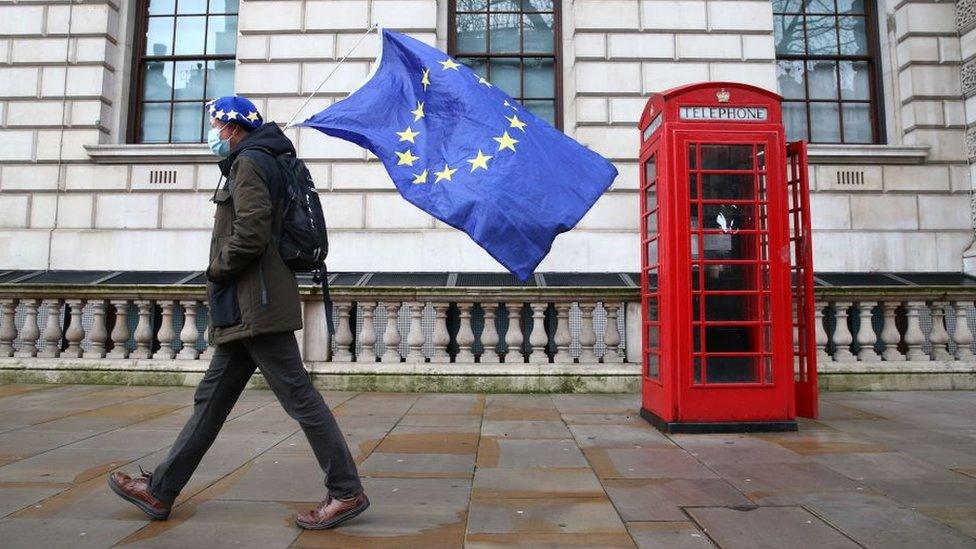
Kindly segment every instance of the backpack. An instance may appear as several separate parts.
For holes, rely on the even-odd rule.
[[[281,185],[269,190],[280,214],[276,236],[279,254],[286,265],[295,273],[312,273],[314,282],[322,286],[327,325],[330,334],[335,334],[333,307],[328,285],[328,275],[325,262],[328,252],[328,234],[322,206],[311,175],[304,161],[289,153],[278,155],[267,149],[259,149],[276,160],[280,177]]]

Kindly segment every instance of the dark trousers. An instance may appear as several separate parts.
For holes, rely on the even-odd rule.
[[[295,336],[291,331],[254,337],[217,345],[209,367],[195,393],[193,414],[180,433],[168,456],[153,472],[150,491],[160,500],[172,502],[183,488],[211,445],[255,370],[259,369],[286,412],[300,424],[325,475],[325,486],[332,497],[345,499],[358,495],[362,489],[356,465],[334,417],[318,391],[314,389],[302,362]]]

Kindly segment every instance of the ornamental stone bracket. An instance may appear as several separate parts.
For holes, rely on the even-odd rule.
[[[961,67],[960,72],[963,96],[967,98],[976,95],[976,57],[964,63]]]
[[[976,0],[956,0],[956,19],[957,29],[960,35],[964,34],[972,29],[976,28]]]

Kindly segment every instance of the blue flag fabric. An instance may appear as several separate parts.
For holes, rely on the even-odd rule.
[[[300,124],[357,144],[379,157],[403,198],[440,220],[464,232],[522,281],[527,280],[549,251],[556,236],[573,228],[614,180],[618,171],[609,161],[570,138],[531,113],[497,87],[442,52],[408,36],[383,29],[380,61],[367,82],[353,93]]]

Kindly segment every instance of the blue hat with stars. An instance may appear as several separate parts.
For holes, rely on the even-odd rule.
[[[243,97],[234,95],[235,96],[226,96],[215,99],[206,104],[210,118],[220,120],[224,122],[234,122],[243,126],[251,130],[258,128],[263,124],[263,119],[256,107],[251,101]]]

